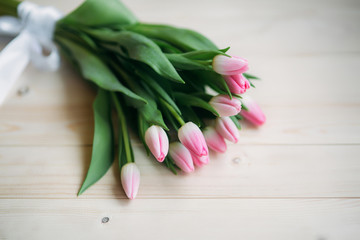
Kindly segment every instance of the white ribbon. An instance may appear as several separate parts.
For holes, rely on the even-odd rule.
[[[46,71],[54,71],[58,69],[60,65],[60,57],[57,49],[55,45],[52,41],[56,23],[63,15],[56,9],[52,7],[41,7],[29,2],[23,2],[18,5],[17,11],[19,18],[12,17],[8,16],[0,17],[0,35],[17,36],[0,52],[0,107],[14,84],[25,68],[30,61],[36,68]],[[43,50],[49,51],[49,54],[45,56]]]

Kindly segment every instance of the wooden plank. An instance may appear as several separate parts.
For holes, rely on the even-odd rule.
[[[237,199],[215,200],[204,199],[190,200],[186,199],[160,200],[135,200],[131,202],[127,200],[112,200],[108,199],[94,200],[75,199],[71,200],[38,200],[9,199],[0,201],[0,239],[143,239],[248,239],[311,240],[333,239],[338,240],[357,240],[360,233],[360,199],[346,199],[299,200],[279,199]],[[101,223],[104,217],[109,217],[108,223]]]
[[[134,145],[135,158],[141,171],[141,184],[138,198],[235,198],[294,197],[360,197],[360,181],[359,177],[360,165],[358,158],[360,151],[359,146],[315,146],[307,145],[293,146],[261,145],[257,146],[229,144],[227,153],[220,155],[211,154],[211,162],[206,166],[189,175],[182,174],[176,176],[152,158],[148,158],[140,145]],[[75,198],[88,167],[91,151],[91,147],[0,147],[0,198]],[[125,197],[120,185],[117,164],[95,185],[79,198],[121,198]]]

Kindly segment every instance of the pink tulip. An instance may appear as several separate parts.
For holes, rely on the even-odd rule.
[[[217,95],[211,99],[209,103],[218,113],[220,117],[224,117],[236,115],[241,111],[241,104],[240,100],[234,97],[233,96],[231,100],[230,97],[226,95]]]
[[[154,156],[159,162],[163,162],[168,152],[169,146],[169,141],[167,136],[164,130],[160,127],[156,125],[153,125],[147,129],[145,133],[145,141],[147,145],[151,152]]]
[[[224,117],[220,118],[217,118],[216,123],[216,131],[223,137],[228,140],[232,142],[237,143],[239,139],[239,131],[233,121],[228,117]]]
[[[229,76],[225,75],[223,76],[231,92],[235,94],[242,94],[246,92],[246,90],[250,88],[250,84],[248,80],[241,74],[237,74],[239,75],[231,75]]]
[[[175,142],[170,144],[170,148],[169,153],[172,159],[174,160],[175,164],[185,172],[188,173],[194,171],[194,166],[191,154],[187,148],[184,145],[179,142]]]
[[[248,69],[248,62],[246,59],[239,57],[235,56],[229,57],[222,55],[218,55],[214,57],[213,62],[213,70],[218,73],[222,75],[235,75],[243,73],[247,71]]]
[[[200,157],[192,154],[192,158],[193,162],[196,167],[201,167],[209,162],[209,158],[208,154],[207,156],[204,156]]]
[[[218,152],[222,153],[226,151],[227,147],[224,138],[212,127],[207,127],[203,132],[208,147],[217,152]]]
[[[140,172],[136,164],[132,162],[133,163],[128,163],[123,166],[121,170],[121,182],[124,190],[126,194],[129,199],[134,199],[136,196],[139,188],[140,180]]]
[[[180,141],[190,152],[194,160],[194,157],[199,161],[205,164],[208,162],[208,147],[207,147],[205,139],[201,131],[198,127],[198,126],[191,122],[188,122],[182,126],[178,131],[178,137]]]
[[[256,102],[248,96],[244,96],[242,100],[243,103],[247,109],[248,110],[245,110],[241,111],[241,116],[242,116],[248,121],[253,124],[257,126],[259,126],[265,123],[266,119],[265,115],[264,114]]]

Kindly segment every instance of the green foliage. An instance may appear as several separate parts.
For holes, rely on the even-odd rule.
[[[112,72],[104,62],[96,55],[91,52],[85,48],[65,39],[59,38],[59,40],[67,49],[70,53],[73,60],[77,63],[82,75],[84,78],[93,82],[100,87],[106,90],[111,91],[120,92],[133,99],[145,103],[147,102],[144,99],[130,90],[121,83]]]
[[[191,30],[165,25],[157,25],[149,24],[139,23],[126,27],[127,30],[139,33],[150,38],[159,40],[163,41],[184,52],[192,51],[197,50],[216,50],[218,49],[215,44],[210,41],[209,39],[202,35],[197,32]]]
[[[235,116],[230,116],[230,118],[234,123],[239,130],[241,130],[241,126],[237,117]]]
[[[207,102],[198,97],[189,94],[183,93],[176,92],[178,93],[174,93],[174,95],[177,101],[183,105],[188,106],[194,107],[198,107],[206,110],[212,113],[216,116],[220,116],[219,115],[215,109]]]
[[[120,1],[116,0],[106,0],[102,1],[96,0],[86,0],[84,3],[71,13],[66,16],[58,22],[58,25],[67,25],[73,27],[77,26],[80,27],[94,27],[111,26],[115,25],[119,26],[124,26],[128,25],[135,24],[137,21],[135,17]]]
[[[111,43],[111,45],[108,44],[104,46],[126,58],[127,58],[144,63],[151,67],[154,71],[160,75],[173,81],[183,83],[183,81],[173,66],[158,46],[152,41],[148,38],[142,35],[133,32],[127,31],[122,31],[116,32],[107,30],[103,31],[88,31],[91,35],[97,38],[103,38],[107,42]],[[102,37],[105,33],[106,37]]]
[[[115,93],[111,93],[112,100],[115,107],[117,113],[118,127],[118,158],[120,171],[123,166],[127,163],[134,162],[134,156],[127,126],[126,118],[124,112],[123,107],[120,101],[117,97]]]
[[[114,142],[113,131],[111,114],[112,110],[110,94],[108,91],[99,88],[98,93],[93,105],[95,125],[94,134],[92,154],[91,161],[86,177],[79,191],[78,195],[80,195],[88,188],[99,180],[105,174],[112,164],[114,160],[114,150],[113,152]]]

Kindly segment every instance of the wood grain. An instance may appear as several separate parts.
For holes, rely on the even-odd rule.
[[[224,154],[211,153],[211,162],[206,166],[189,175],[183,174],[176,176],[152,158],[146,156],[145,152],[140,145],[134,146],[135,158],[139,166],[142,178],[138,198],[243,198],[312,197],[329,198],[342,197],[360,197],[360,180],[357,174],[360,170],[359,154],[360,150],[359,146],[340,146],[298,145],[294,146],[278,145],[271,146],[263,145],[255,146],[251,145],[229,144],[228,151]],[[91,147],[84,147],[80,149],[76,147],[0,147],[0,198],[75,198],[88,166],[91,152]],[[126,198],[120,186],[118,166],[114,164],[105,177],[83,194],[80,198]]]
[[[115,239],[203,239],[237,239],[241,238],[251,240],[263,239],[296,240],[309,240],[334,239],[357,240],[360,233],[360,200],[345,199],[337,200],[317,200],[259,199],[202,199],[144,200],[140,199],[134,201],[110,199],[94,200],[85,199],[77,200],[32,200],[13,199],[0,201],[0,239],[26,239],[30,236],[34,239]],[[108,217],[110,222],[102,223],[103,217]]]
[[[229,144],[226,154],[211,154],[211,163],[192,174],[175,176],[146,155],[138,140],[133,139],[136,160],[141,172],[141,185],[138,197],[135,201],[128,201],[120,188],[119,173],[116,163],[102,179],[80,197],[75,197],[89,165],[93,131],[92,102],[94,98],[94,90],[64,60],[60,71],[53,73],[43,73],[29,66],[23,74],[4,105],[0,107],[0,239],[213,239],[247,239],[356,240],[360,238],[360,84],[358,71],[360,67],[360,2],[352,0],[320,0],[316,1],[256,0],[252,1],[216,0],[204,1],[123,0],[141,21],[172,24],[197,30],[214,40],[222,48],[231,46],[230,53],[246,57],[250,63],[250,71],[263,79],[255,83],[256,89],[249,92],[260,104],[267,116],[267,122],[262,128],[253,128],[244,122],[239,145]],[[78,6],[83,0],[68,0],[58,1],[32,0],[41,4],[50,4],[67,13]],[[24,95],[19,95],[16,90],[27,85],[30,91]],[[10,40],[0,38],[0,48]],[[101,223],[102,217],[110,217],[109,223]]]

